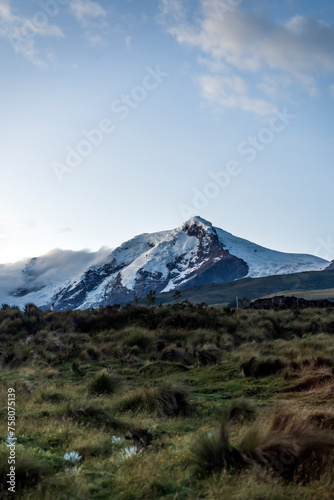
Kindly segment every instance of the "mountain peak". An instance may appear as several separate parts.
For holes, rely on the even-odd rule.
[[[181,228],[182,230],[186,230],[192,226],[196,226],[201,227],[205,229],[209,229],[212,228],[212,223],[204,219],[199,216],[194,216],[192,217],[182,224]]]

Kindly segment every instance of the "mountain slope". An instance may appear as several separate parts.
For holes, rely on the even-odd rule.
[[[319,272],[316,271],[297,273],[286,275],[276,275],[258,278],[247,278],[228,283],[214,284],[208,284],[196,287],[193,287],[182,290],[181,300],[187,299],[195,304],[204,302],[210,305],[235,304],[237,295],[241,303],[244,298],[251,300],[267,296],[278,295],[284,291],[284,295],[295,295],[309,299],[314,298],[324,298],[330,300],[334,300],[334,270],[326,271]],[[169,292],[157,295],[157,301],[167,304],[174,302],[173,293]],[[300,290],[300,294],[295,292]],[[324,290],[323,294],[319,293]]]
[[[0,301],[21,306],[28,302],[33,302],[40,307],[47,308],[54,302],[58,310],[94,307],[133,300],[134,296],[143,297],[152,289],[159,293],[213,283],[225,283],[247,277],[259,277],[294,273],[304,271],[318,271],[328,267],[329,262],[310,255],[282,253],[267,249],[214,227],[211,223],[199,217],[194,217],[174,230],[139,235],[114,250],[102,249],[97,253],[53,251],[45,256],[8,266],[0,266]]]

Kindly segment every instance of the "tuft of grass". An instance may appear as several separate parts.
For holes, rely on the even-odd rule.
[[[41,391],[37,397],[36,395],[36,401],[38,402],[42,402],[59,403],[67,400],[68,399],[66,395],[56,390],[51,389],[47,389]]]
[[[172,385],[168,383],[164,383],[159,388],[146,386],[144,387],[130,392],[120,398],[117,403],[117,407],[124,411],[131,411],[134,413],[142,411],[149,413],[155,413],[164,416],[172,417],[180,415],[186,415],[189,410],[189,406],[188,399],[189,395],[187,391],[181,387]]]
[[[291,413],[287,414],[282,413],[275,416],[270,425],[265,425],[264,422],[258,421],[248,429],[237,446],[231,444],[230,431],[227,426],[226,420],[222,421],[219,433],[201,436],[192,448],[192,457],[189,461],[196,465],[198,474],[205,475],[224,470],[239,470],[247,466],[259,466],[272,472],[287,481],[297,481],[305,482],[316,479],[329,467],[333,468],[334,434],[313,428],[295,414]]]
[[[90,394],[95,395],[100,395],[104,394],[108,395],[113,394],[118,390],[120,383],[120,377],[118,376],[103,372],[97,375],[89,385],[89,390]]]
[[[258,378],[280,373],[285,367],[287,363],[280,358],[271,356],[267,357],[257,357],[255,356],[247,361],[241,364],[240,368],[242,373],[244,377],[254,377]]]
[[[167,383],[160,387],[157,394],[156,398],[159,405],[161,411],[165,416],[172,417],[180,415],[186,415],[189,411],[189,405],[188,400],[189,394],[186,390],[181,387],[175,387]]]
[[[219,432],[210,434],[206,433],[199,436],[191,449],[190,456],[188,463],[195,466],[197,475],[201,477],[225,470],[239,470],[245,466],[246,464],[245,458],[239,450],[231,445],[230,438],[226,423],[224,420],[221,424]]]
[[[232,400],[227,410],[227,419],[234,422],[239,421],[250,421],[255,419],[257,415],[257,408],[255,403],[251,399],[241,397],[236,399]]]
[[[88,402],[81,405],[75,405],[69,406],[63,417],[69,418],[80,424],[85,424],[90,425],[96,427],[104,427],[111,428],[115,430],[120,430],[125,428],[125,425],[118,419],[110,415],[102,408],[98,405],[92,402]]]

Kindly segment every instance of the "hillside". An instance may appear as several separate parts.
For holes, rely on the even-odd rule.
[[[251,300],[269,295],[274,295],[284,291],[285,295],[290,293],[294,294],[296,291],[303,290],[311,292],[315,290],[324,290],[334,288],[334,270],[329,271],[296,273],[291,275],[263,277],[263,278],[243,279],[229,283],[219,284],[213,284],[181,290],[182,294],[182,299],[187,299],[194,303],[199,303],[204,302],[210,305],[217,305],[221,304],[234,303],[237,295],[241,299],[246,298]],[[156,298],[164,304],[172,303],[174,300],[173,293],[161,294]]]

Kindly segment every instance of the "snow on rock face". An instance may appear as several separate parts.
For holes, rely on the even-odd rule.
[[[160,292],[211,283],[223,283],[246,277],[256,277],[313,270],[322,270],[328,266],[328,262],[310,255],[288,254],[269,250],[215,227],[209,222],[199,217],[193,217],[177,228],[169,231],[138,235],[112,251],[105,248],[96,253],[84,252],[68,252],[57,250],[44,256],[10,265],[0,265],[0,303],[16,304],[21,307],[28,302],[34,302],[37,306],[47,308],[54,302],[56,310],[94,307],[133,300],[134,296],[144,297],[151,289]]]
[[[242,259],[245,259],[249,267],[249,273],[246,277],[261,277],[273,275],[288,274],[306,271],[315,271],[324,270],[328,264],[328,262],[320,258],[311,255],[301,254],[290,254],[267,249],[243,239],[236,237],[222,229],[216,228],[219,239],[223,246],[232,254]]]

